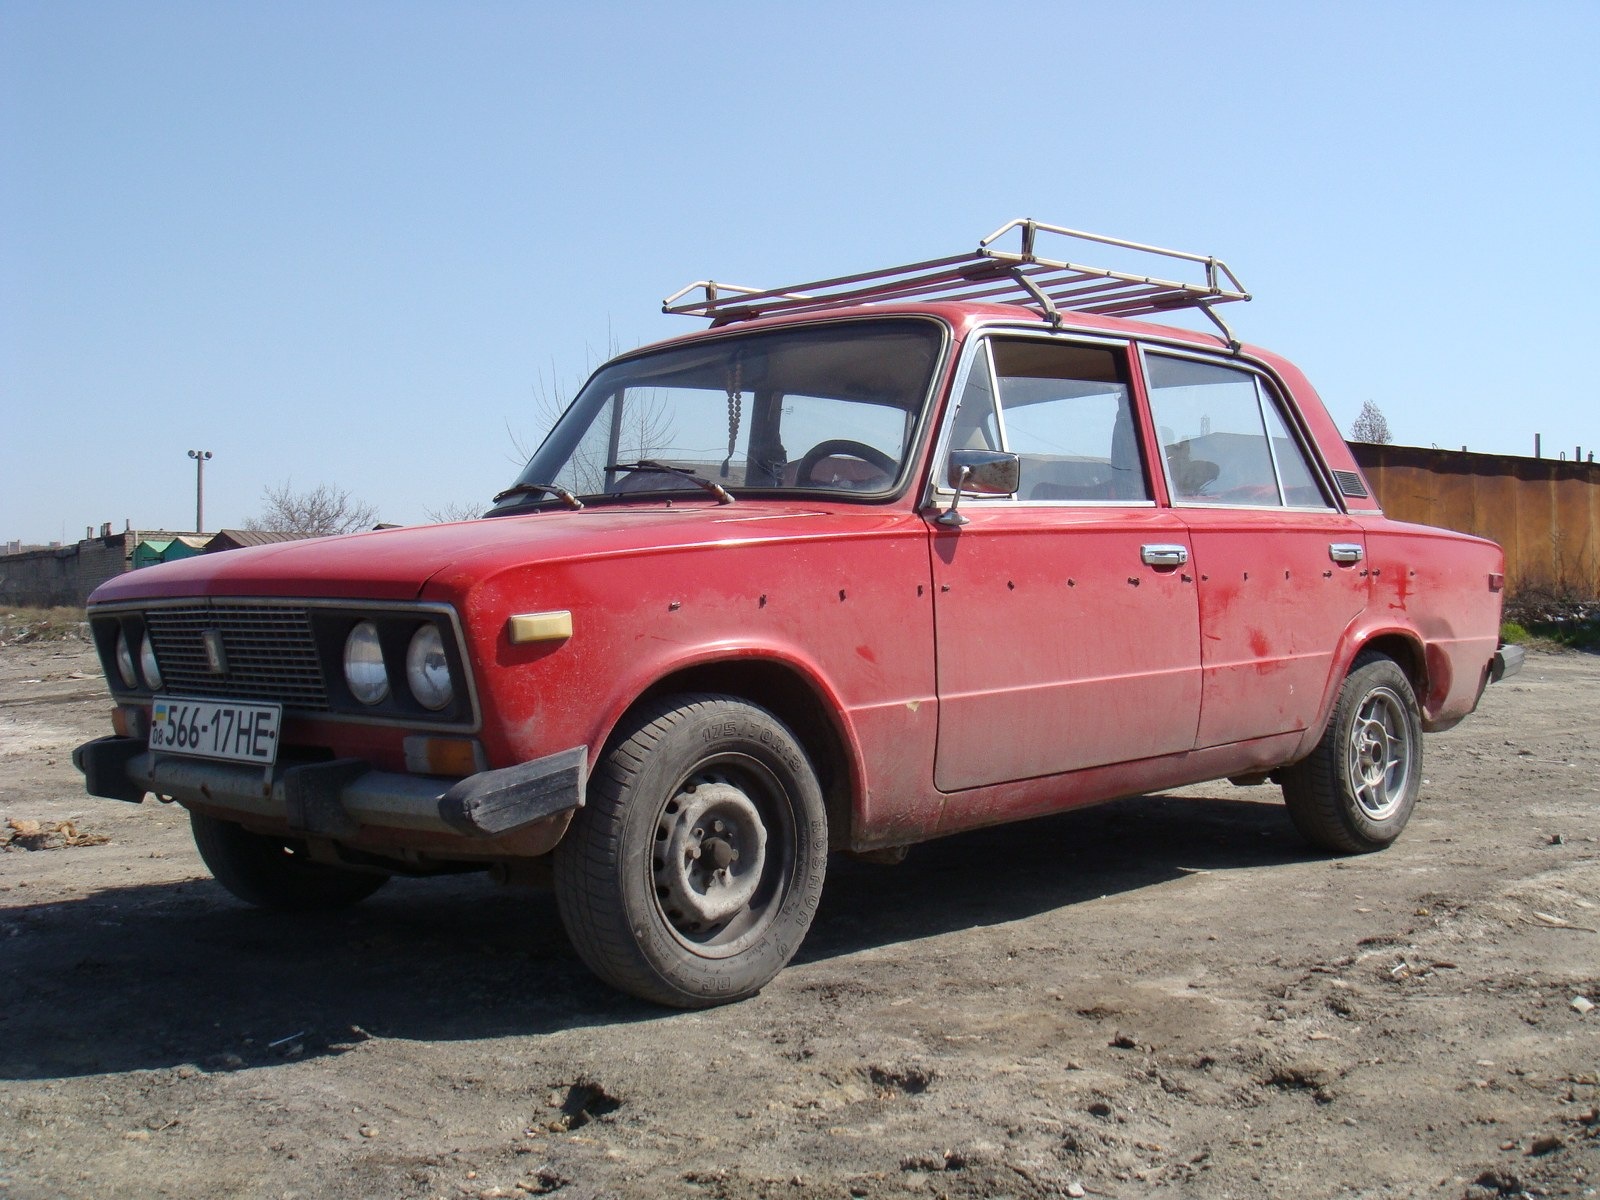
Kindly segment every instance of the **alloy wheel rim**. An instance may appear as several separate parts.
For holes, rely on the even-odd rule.
[[[1349,776],[1362,814],[1369,820],[1382,821],[1392,817],[1402,804],[1409,788],[1413,759],[1409,722],[1405,707],[1397,693],[1388,688],[1377,688],[1364,698],[1356,714],[1349,739],[1348,754]]]

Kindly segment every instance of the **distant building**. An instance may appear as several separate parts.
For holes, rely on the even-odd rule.
[[[212,535],[204,550],[209,553],[310,538],[317,535],[299,532],[235,529],[223,529]]]
[[[93,528],[86,529],[86,537],[75,544],[24,548],[20,542],[7,543],[0,557],[0,605],[19,607],[82,607],[93,590],[106,580],[124,572],[203,553],[300,539],[309,535],[283,531],[224,530],[214,535],[189,531],[134,530],[129,522],[121,533],[113,533],[109,521],[101,526],[97,536]]]
[[[205,550],[209,539],[202,535],[180,535],[173,537],[147,536],[136,545],[131,556],[130,565],[133,570],[160,563],[172,561],[200,554]]]

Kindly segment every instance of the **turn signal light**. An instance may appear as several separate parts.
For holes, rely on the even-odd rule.
[[[475,739],[422,736],[406,736],[404,743],[406,770],[418,774],[464,777],[486,769],[487,764],[480,744]]]

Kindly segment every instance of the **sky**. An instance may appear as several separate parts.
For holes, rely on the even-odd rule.
[[[1342,429],[1372,400],[1399,443],[1526,455],[1600,449],[1600,396],[1579,366],[1593,354],[1600,289],[1600,2],[1560,3],[943,3],[500,3],[0,0],[0,541],[77,541],[88,527],[192,528],[196,449],[206,449],[205,525],[231,527],[262,511],[264,487],[332,485],[400,524],[487,505],[587,374],[610,354],[697,328],[694,319],[660,313],[661,299],[696,278],[774,285],[963,252],[1011,217],[1027,217],[1223,258],[1255,297],[1224,312],[1242,340],[1285,354],[1309,375]]]

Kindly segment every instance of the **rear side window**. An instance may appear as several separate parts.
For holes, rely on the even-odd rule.
[[[1233,367],[1150,353],[1145,358],[1151,408],[1174,500],[1179,503],[1281,507],[1329,507],[1307,456],[1290,431],[1270,391],[1258,374]]]

